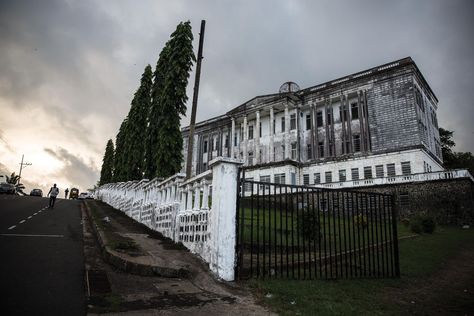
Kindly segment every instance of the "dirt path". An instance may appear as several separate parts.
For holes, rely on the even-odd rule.
[[[470,246],[448,261],[444,266],[428,279],[424,280],[415,280],[408,285],[398,288],[391,288],[386,292],[385,299],[389,304],[396,304],[403,313],[401,314],[416,315],[474,315],[474,248]]]

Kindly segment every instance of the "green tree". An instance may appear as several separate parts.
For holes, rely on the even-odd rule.
[[[123,121],[121,125],[118,133],[116,139],[115,146],[116,144],[114,159],[114,166],[113,181],[116,182],[126,181],[126,154],[127,156],[126,149],[127,148],[126,141],[126,133],[128,121],[127,116]]]
[[[10,176],[11,177],[6,176],[7,180],[7,183],[11,184],[16,185],[19,180],[19,175],[16,175],[14,171]]]
[[[103,156],[103,161],[99,183],[101,185],[105,184],[110,183],[113,181],[114,156],[114,145],[112,139],[109,139],[106,146],[104,157]]]
[[[128,115],[128,121],[125,136],[125,146],[126,156],[124,157],[125,161],[125,170],[126,180],[139,180],[143,178],[144,172],[144,164],[145,142],[147,131],[147,119],[151,103],[152,71],[151,66],[147,65],[142,76],[140,86],[136,92],[132,101],[130,111]]]
[[[443,161],[444,167],[448,169],[458,169],[465,168],[469,170],[471,174],[474,174],[474,155],[470,152],[456,152],[452,149],[456,144],[453,138],[454,131],[442,129],[444,128],[439,128],[440,140],[442,149]]]
[[[171,34],[171,38],[166,45],[168,47],[165,58],[168,64],[166,70],[163,74],[163,86],[157,100],[162,114],[162,118],[158,127],[158,145],[156,151],[156,160],[157,170],[156,175],[160,177],[168,177],[180,171],[183,159],[183,141],[180,126],[180,117],[186,113],[186,102],[188,98],[186,94],[186,89],[190,73],[195,57],[192,44],[193,36],[191,26],[189,21],[177,25],[176,31]]]

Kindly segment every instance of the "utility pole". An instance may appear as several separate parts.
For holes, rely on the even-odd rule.
[[[19,173],[18,184],[20,184],[21,179],[21,175],[23,167],[26,166],[24,167],[32,165],[32,163],[24,163],[24,155],[23,153],[22,158],[20,165],[20,169]]]
[[[190,127],[188,141],[188,147],[186,169],[186,177],[188,180],[191,176],[192,170],[192,159],[194,138],[194,134],[196,115],[199,87],[200,80],[201,66],[203,45],[205,28],[205,20],[202,20],[201,23],[199,43],[198,54],[196,68],[195,82],[194,89],[192,107]]]

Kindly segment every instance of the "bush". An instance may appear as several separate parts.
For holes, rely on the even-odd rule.
[[[410,230],[415,233],[419,234],[423,233],[427,233],[432,234],[435,230],[436,224],[434,219],[432,216],[424,214],[418,214],[409,219],[410,226]]]
[[[303,238],[304,239],[314,241],[318,241],[321,237],[320,228],[320,224],[318,218],[311,212],[307,210],[304,210],[301,217],[301,220],[298,221],[298,229]]]
[[[363,229],[367,228],[368,224],[367,216],[360,214],[355,216],[354,217],[354,218],[356,225],[362,227]]]
[[[410,223],[410,219],[406,217],[402,218],[400,221],[405,227],[409,227]]]

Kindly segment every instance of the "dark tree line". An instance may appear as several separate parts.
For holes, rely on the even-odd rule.
[[[116,137],[115,150],[112,140],[108,141],[104,155],[100,181],[101,185],[107,183],[158,177],[168,177],[180,171],[183,159],[182,151],[183,143],[180,127],[180,119],[186,112],[186,89],[190,73],[195,57],[192,45],[193,36],[190,21],[180,23],[161,52],[154,73],[150,65],[147,65],[142,75],[140,85],[134,95],[129,113],[122,123]]]
[[[454,131],[446,130],[442,128],[439,128],[440,139],[442,151],[443,161],[444,167],[448,169],[458,169],[463,168],[468,169],[470,173],[474,175],[474,155],[470,152],[455,152],[453,149],[456,144],[453,138]]]

